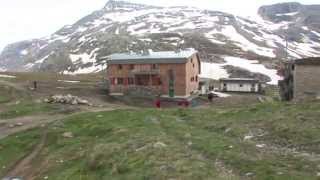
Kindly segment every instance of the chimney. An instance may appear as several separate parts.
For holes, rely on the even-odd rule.
[[[150,54],[149,51],[150,50],[144,49],[142,51],[142,55],[145,55],[146,56]]]

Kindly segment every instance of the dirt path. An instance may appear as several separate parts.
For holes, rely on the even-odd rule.
[[[28,116],[20,118],[13,119],[7,120],[0,120],[0,140],[10,135],[32,128],[41,126],[46,127],[50,123],[59,120],[63,119],[79,114],[89,112],[101,112],[112,111],[118,109],[128,109],[128,107],[118,108],[120,107],[114,108],[110,108],[88,108],[84,110],[72,114],[66,115],[60,115],[52,117],[52,115]],[[22,177],[26,180],[32,180],[35,175],[37,174],[38,168],[32,167],[32,162],[37,159],[38,156],[41,152],[43,148],[46,143],[47,135],[47,131],[45,127],[42,137],[40,141],[31,152],[15,164],[8,172],[5,177]],[[18,123],[22,123],[24,125],[18,125]],[[16,125],[13,128],[12,125]]]
[[[7,173],[6,177],[22,177],[27,180],[32,178],[30,178],[32,174],[32,167],[31,162],[36,159],[38,155],[42,150],[46,142],[47,136],[47,129],[45,129],[43,133],[42,137],[38,145],[36,145],[32,152],[28,155],[16,163],[11,170]]]
[[[26,91],[26,89],[22,86],[18,85],[17,83],[13,83],[8,81],[0,80],[0,84],[7,86],[13,87],[14,88],[20,91]]]
[[[58,115],[46,114],[38,115],[26,116],[13,119],[10,119],[0,120],[0,140],[10,135],[23,131],[37,127],[47,125],[47,124],[58,120],[65,119],[72,116],[83,113],[92,112],[100,112],[111,111],[121,109],[132,109],[134,108],[126,107],[115,106],[113,107],[106,107],[96,108],[92,107],[84,108],[81,110],[77,112],[70,114],[62,114]]]
[[[56,115],[52,117],[52,116],[53,115],[36,115],[32,116],[26,116],[13,119],[1,120],[0,121],[0,140],[12,134],[13,134],[30,129],[43,125],[43,126],[53,121],[66,117],[66,115]],[[51,118],[49,118],[50,116],[51,116]]]

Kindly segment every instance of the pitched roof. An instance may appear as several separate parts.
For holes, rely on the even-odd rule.
[[[149,53],[121,53],[113,54],[107,57],[108,61],[106,62],[109,64],[138,64],[159,63],[186,63],[188,59],[192,56],[197,53],[197,51],[193,49],[185,49],[187,50],[175,51],[165,51],[157,52],[149,51]]]
[[[301,65],[320,65],[320,57],[312,57],[310,58],[298,59],[294,61],[294,64]]]
[[[260,82],[259,80],[250,78],[223,78],[219,80],[222,82],[233,82],[233,83],[237,82],[242,83],[240,82],[244,83],[242,82],[249,83],[256,83]]]

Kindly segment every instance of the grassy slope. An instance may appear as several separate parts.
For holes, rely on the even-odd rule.
[[[13,96],[16,92],[13,88],[5,86],[0,86],[0,104],[2,103],[6,103],[13,99]]]
[[[42,114],[48,112],[53,112],[56,110],[58,110],[57,106],[50,104],[40,103],[36,103],[30,102],[23,100],[25,101],[20,102],[20,103],[7,106],[6,105],[6,110],[2,112],[0,112],[0,120],[3,119],[10,119],[25,116],[29,115],[33,115]]]
[[[0,84],[0,120],[14,118],[23,116],[36,114],[55,111],[58,109],[57,105],[48,104],[44,103],[35,103],[30,96],[27,91],[25,91],[19,90],[13,87],[7,86]]]
[[[46,146],[38,157],[33,163],[34,169],[42,169],[37,179],[43,179],[46,175],[51,179],[185,179],[241,179],[249,174],[254,179],[316,179],[316,175],[320,170],[318,165],[320,161],[311,155],[313,153],[320,154],[319,141],[320,133],[319,129],[320,103],[312,103],[295,105],[291,104],[269,103],[254,106],[230,109],[192,110],[155,110],[149,109],[134,111],[117,111],[101,113],[88,113],[75,116],[64,121],[56,122],[50,126]],[[22,146],[24,142],[30,142],[39,141],[34,137],[38,130],[26,132],[23,142],[17,141],[14,135],[0,142],[0,146],[4,147],[0,152],[0,157],[9,157],[4,160],[0,158],[0,165],[6,164],[10,159],[14,162],[17,158],[8,155],[16,152],[7,151],[14,146],[19,145],[18,157],[25,153],[29,152],[29,148]],[[74,138],[62,138],[63,132],[70,132],[74,133]],[[244,142],[243,138],[249,134],[255,134],[254,138]],[[291,153],[293,148],[306,153]],[[256,144],[266,144],[265,148],[257,148]],[[0,169],[3,174],[5,169]]]
[[[22,158],[33,150],[34,146],[40,141],[40,131],[36,129],[35,130],[31,130],[26,132],[20,133],[0,141],[0,154],[1,152],[0,159],[0,177],[4,175],[5,170],[9,168],[15,164],[18,160]]]

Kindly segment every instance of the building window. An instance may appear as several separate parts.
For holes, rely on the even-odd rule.
[[[292,69],[294,72],[295,68],[295,65],[292,65]]]
[[[134,65],[132,63],[129,67],[130,70],[134,70]]]
[[[243,84],[241,84],[238,86],[243,87]]]
[[[133,85],[134,83],[134,78],[128,78],[128,83],[129,85]]]
[[[122,65],[118,65],[118,69],[121,70],[122,70],[123,66]]]
[[[154,86],[158,86],[162,85],[162,82],[160,77],[155,77],[154,79],[153,77],[152,84]]]
[[[124,83],[124,79],[122,78],[117,78],[117,85],[123,85]]]
[[[193,77],[191,77],[191,82],[194,82],[195,78]]]
[[[196,81],[197,83],[198,81],[198,77],[197,75],[195,79]]]
[[[152,68],[153,70],[158,69],[158,65],[156,64],[152,64]]]

